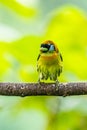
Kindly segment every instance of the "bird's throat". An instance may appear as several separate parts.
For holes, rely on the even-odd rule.
[[[51,61],[57,59],[58,55],[57,53],[45,53],[41,54],[41,59],[44,60]]]

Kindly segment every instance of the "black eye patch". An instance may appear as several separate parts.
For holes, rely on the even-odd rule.
[[[50,44],[41,44],[41,47],[46,48],[49,50],[50,46]]]

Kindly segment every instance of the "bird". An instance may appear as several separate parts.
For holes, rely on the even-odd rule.
[[[59,84],[58,78],[62,72],[62,68],[63,68],[62,64],[63,60],[62,56],[57,46],[54,42],[50,40],[45,40],[47,41],[42,42],[40,46],[40,52],[37,59],[37,71],[39,75],[38,81],[39,83],[43,80],[47,80],[48,78],[53,81],[54,81]]]

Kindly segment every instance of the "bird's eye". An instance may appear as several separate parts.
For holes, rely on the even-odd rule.
[[[46,45],[50,46],[52,44],[49,43]]]
[[[50,44],[41,44],[41,47],[49,49],[50,48]]]
[[[42,43],[40,47],[43,47],[45,45],[43,44]]]

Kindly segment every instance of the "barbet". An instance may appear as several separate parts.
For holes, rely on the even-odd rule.
[[[61,53],[60,54],[59,50],[54,42],[50,40],[48,40],[42,43],[41,44],[40,49],[40,53],[37,59],[37,70],[39,74],[39,81],[38,79],[39,83],[41,80],[48,80],[46,79],[50,78],[50,80],[56,81],[58,84],[58,76],[60,76],[60,74],[62,71],[62,63],[63,59]]]

